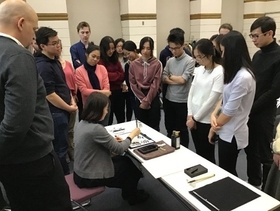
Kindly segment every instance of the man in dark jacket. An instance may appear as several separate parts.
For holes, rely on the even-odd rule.
[[[276,27],[275,21],[271,18],[267,16],[256,19],[251,26],[251,34],[249,35],[256,47],[260,48],[253,57],[253,69],[256,79],[256,92],[254,101],[249,118],[248,124],[249,130],[249,145],[245,150],[247,154],[247,166],[248,182],[255,186],[262,186],[264,188],[269,170],[273,161],[270,145],[273,139],[273,132],[276,109],[276,99],[280,97],[280,47],[274,39]]]
[[[25,48],[28,48],[35,36],[34,32],[38,27],[38,18],[35,12],[25,1],[11,0],[7,0],[0,4],[0,110],[0,180],[4,185],[12,210],[39,210],[43,211],[52,210],[72,210],[69,189],[64,177],[61,166],[53,149],[52,143],[53,137],[53,123],[46,100],[46,93],[42,79],[38,74],[33,55]]]
[[[36,41],[42,53],[36,56],[36,63],[39,73],[43,79],[47,94],[47,99],[52,116],[54,124],[54,138],[53,143],[55,152],[60,160],[65,175],[69,174],[69,167],[66,160],[66,156],[68,148],[68,131],[69,113],[77,110],[77,107],[69,89],[67,85],[64,73],[61,65],[57,58],[59,51],[61,43],[57,36],[57,32],[51,28],[45,27],[41,27],[36,33]]]

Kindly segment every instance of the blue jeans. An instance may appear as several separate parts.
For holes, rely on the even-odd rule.
[[[68,128],[69,118],[69,114],[65,112],[60,112],[62,113],[52,113],[52,116],[54,124],[54,138],[53,142],[54,150],[58,157],[62,166],[64,174],[66,175],[70,173],[69,167],[66,160],[66,156],[68,149]]]

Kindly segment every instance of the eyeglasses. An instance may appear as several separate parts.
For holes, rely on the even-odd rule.
[[[169,47],[170,52],[171,51],[175,51],[181,48],[183,46],[177,46],[173,48]]]
[[[192,57],[197,60],[201,60],[207,56],[203,55],[203,56],[200,55]]]
[[[268,31],[260,34],[249,34],[249,37],[252,39],[257,39],[261,36],[264,35],[262,36],[267,36],[265,35],[269,32]]]
[[[59,41],[55,41],[51,43],[49,43],[46,45],[57,46],[61,44],[61,40],[57,40]]]

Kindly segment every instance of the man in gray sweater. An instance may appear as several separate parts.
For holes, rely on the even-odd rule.
[[[0,110],[0,180],[5,187],[10,204],[13,211],[24,210],[54,210],[61,211],[72,210],[69,189],[63,175],[61,166],[53,150],[52,142],[53,138],[53,124],[49,109],[46,100],[46,93],[42,79],[38,74],[33,56],[26,48],[30,45],[35,36],[34,32],[38,27],[38,18],[35,12],[25,1],[13,0],[7,0],[0,4]]]
[[[167,136],[171,137],[173,129],[174,130],[180,131],[180,136],[182,146],[188,147],[189,141],[188,133],[188,129],[186,125],[187,115],[187,105],[188,93],[191,85],[192,77],[195,65],[195,61],[190,56],[185,53],[184,48],[184,35],[180,33],[175,33],[169,35],[167,39],[169,46],[170,50],[174,56],[167,61],[162,77],[162,82],[168,84],[165,100],[165,124],[167,131]]]

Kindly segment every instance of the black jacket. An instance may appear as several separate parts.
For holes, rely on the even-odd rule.
[[[54,92],[58,95],[68,104],[70,104],[71,100],[70,90],[69,89],[66,83],[65,75],[63,71],[62,67],[58,59],[51,59],[43,54],[40,54],[35,57],[36,63],[39,73],[43,79],[46,90],[47,95],[51,94]],[[49,102],[50,111],[53,113],[65,112],[65,111],[61,109],[56,107]]]

